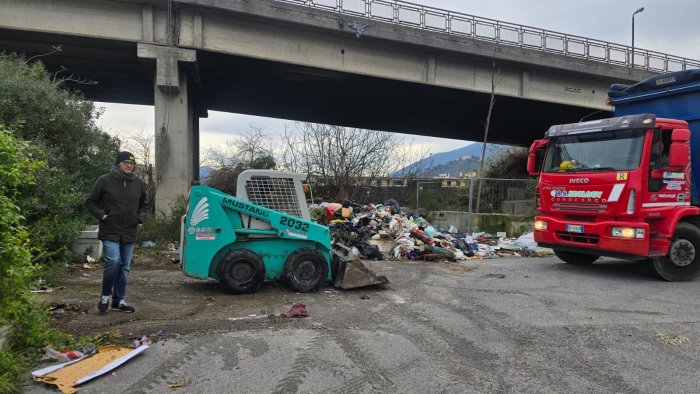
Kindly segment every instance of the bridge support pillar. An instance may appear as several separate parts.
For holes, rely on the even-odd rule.
[[[196,177],[195,168],[198,168],[199,138],[196,134],[199,130],[199,118],[195,116],[193,88],[193,80],[197,79],[196,70],[196,52],[192,50],[140,43],[138,47],[138,55],[146,67],[151,70],[154,76],[155,136],[155,156],[156,190],[155,196],[149,196],[155,205],[156,212],[169,214],[176,197],[187,194],[188,182]]]

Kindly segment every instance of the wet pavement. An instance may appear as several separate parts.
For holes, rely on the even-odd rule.
[[[674,283],[659,281],[645,263],[605,259],[590,266],[572,266],[551,258],[505,258],[449,263],[396,261],[377,264],[392,281],[390,285],[343,291],[327,287],[314,294],[298,294],[281,284],[266,284],[258,293],[239,296],[225,294],[215,283],[186,278],[169,263],[134,265],[126,298],[138,309],[135,314],[110,313],[98,316],[96,307],[100,270],[92,270],[87,278],[76,274],[58,284],[66,287],[43,296],[49,302],[83,306],[57,313],[60,327],[77,334],[95,334],[114,330],[139,337],[163,330],[164,335],[143,354],[109,374],[81,386],[80,393],[209,393],[232,392],[267,393],[435,393],[659,392],[694,393],[700,385],[700,282]],[[306,304],[310,317],[286,319],[279,315],[296,303]],[[29,393],[57,392],[53,388],[29,382],[25,391]],[[658,340],[675,336],[692,341],[676,346]]]

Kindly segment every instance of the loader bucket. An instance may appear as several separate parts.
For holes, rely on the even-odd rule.
[[[336,243],[332,251],[333,277],[333,283],[335,287],[343,289],[349,289],[367,286],[375,284],[387,284],[391,282],[385,276],[379,275],[367,268],[360,258],[352,255],[351,250],[344,245]]]

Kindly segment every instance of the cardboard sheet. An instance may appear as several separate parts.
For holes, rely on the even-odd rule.
[[[48,367],[32,372],[32,375],[35,381],[41,382],[57,386],[63,393],[70,394],[77,392],[76,386],[102,375],[116,368],[146,350],[148,346],[144,345],[134,349],[113,345],[100,346],[92,355],[68,362]]]

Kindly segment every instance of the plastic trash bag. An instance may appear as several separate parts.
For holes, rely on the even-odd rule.
[[[517,238],[517,240],[513,243],[526,250],[533,251],[537,250],[537,244],[534,239],[534,232],[531,232],[524,234]]]

